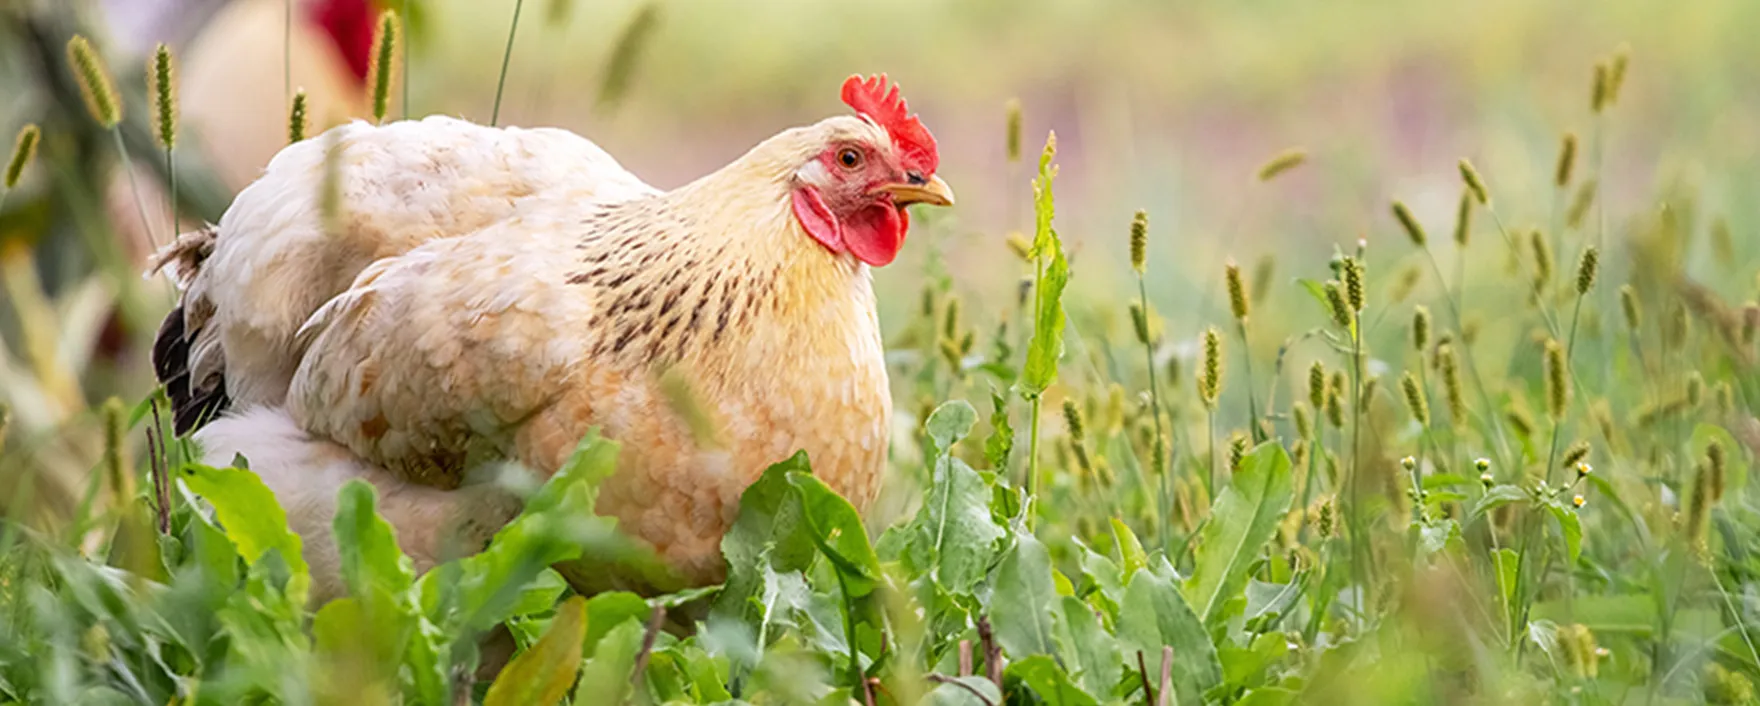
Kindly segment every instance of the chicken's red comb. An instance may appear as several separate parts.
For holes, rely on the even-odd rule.
[[[925,175],[932,175],[938,166],[938,154],[935,139],[914,115],[910,115],[897,85],[891,83],[883,73],[866,79],[854,74],[846,80],[841,89],[842,100],[860,114],[867,116],[887,131],[909,168],[920,169]]]

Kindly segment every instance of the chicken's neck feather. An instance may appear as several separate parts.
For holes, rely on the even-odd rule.
[[[869,268],[849,255],[829,252],[804,232],[789,207],[794,167],[810,156],[810,136],[794,134],[808,129],[784,132],[720,170],[667,193],[604,207],[589,216],[579,245],[580,258],[568,281],[592,285],[598,290],[598,316],[611,333],[602,337],[597,354],[638,355],[663,363],[716,357],[709,352],[733,340],[781,351],[800,347],[830,351],[848,347],[851,338],[878,338]],[[776,338],[774,347],[752,337]]]

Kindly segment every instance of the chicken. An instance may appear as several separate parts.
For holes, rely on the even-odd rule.
[[[350,478],[364,478],[396,501],[385,511],[417,564],[432,565],[442,548],[441,518],[458,515],[477,541],[507,519],[513,508],[465,481],[468,470],[501,459],[553,474],[591,427],[622,443],[617,472],[602,485],[596,510],[653,548],[688,583],[713,582],[725,570],[717,548],[744,490],[769,465],[804,449],[826,483],[861,509],[875,497],[887,449],[891,403],[869,268],[891,263],[906,240],[909,204],[952,205],[952,190],[937,175],[937,144],[884,75],[845,82],[841,97],[856,113],[781,132],[715,173],[665,193],[642,183],[589,141],[559,130],[494,129],[439,117],[374,127],[356,122],[283,150],[213,228],[185,235],[158,256],[184,291],[155,344],[155,368],[172,398],[179,433],[192,429],[212,464],[243,455],[289,509],[290,520],[307,540],[316,583],[334,582],[334,550],[327,537],[334,491]],[[338,202],[327,227],[322,200],[327,145],[335,145]],[[667,379],[690,391],[709,432],[668,401]]]

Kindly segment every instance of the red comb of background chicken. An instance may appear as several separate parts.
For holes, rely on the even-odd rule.
[[[897,85],[890,83],[883,73],[866,79],[854,74],[845,81],[841,92],[842,100],[860,114],[867,116],[889,132],[896,148],[902,152],[907,167],[921,170],[924,175],[934,175],[938,165],[938,154],[935,139],[914,115],[910,115]]]
[[[312,20],[323,28],[339,53],[358,84],[364,86],[369,66],[374,30],[374,8],[371,0],[322,0],[316,4],[307,6]]]

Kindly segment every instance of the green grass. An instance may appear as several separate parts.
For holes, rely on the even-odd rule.
[[[45,401],[23,410],[0,463],[0,703],[803,703],[822,704],[1746,703],[1760,674],[1760,510],[1748,476],[1759,442],[1754,246],[1729,234],[1756,225],[1712,212],[1698,190],[1668,185],[1647,199],[1571,206],[1583,184],[1602,178],[1606,124],[1631,106],[1615,102],[1593,120],[1571,183],[1483,174],[1487,198],[1461,208],[1471,224],[1448,242],[1421,235],[1425,210],[1375,208],[1371,240],[1345,243],[1330,259],[1271,252],[1273,265],[1225,272],[1222,260],[1190,268],[1163,238],[1147,238],[1138,281],[1106,286],[1126,265],[1079,252],[1059,235],[1050,144],[1034,172],[1032,230],[1011,265],[1024,286],[975,292],[931,252],[921,305],[887,321],[897,407],[912,431],[895,437],[882,502],[865,518],[813,477],[809,458],[782,460],[748,490],[722,547],[731,567],[725,584],[662,596],[576,595],[551,566],[590,554],[646,558],[591,511],[599,480],[614,471],[615,442],[591,436],[487,548],[416,576],[365,484],[344,487],[335,524],[348,598],[307,606],[307,567],[271,493],[247,471],[196,466],[185,443],[166,440],[161,397],[88,406],[77,380],[93,375],[61,345],[92,318],[77,296],[45,297],[22,250],[0,249],[19,346],[7,397]],[[1210,283],[1198,319],[1158,315],[1150,284],[1181,277]],[[518,651],[499,675],[477,676],[487,640],[505,632]],[[1504,214],[1553,213],[1538,232]],[[1452,156],[1429,166],[1440,179],[1457,172]],[[926,217],[925,240],[953,229]]]

